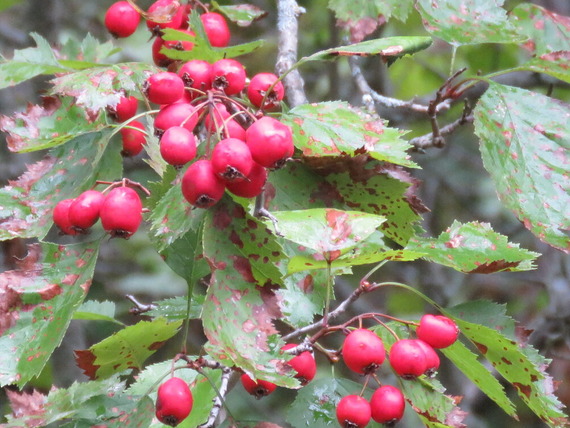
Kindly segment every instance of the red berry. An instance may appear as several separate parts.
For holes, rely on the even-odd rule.
[[[297,373],[295,376],[300,381],[303,386],[307,384],[315,377],[317,370],[316,362],[312,353],[308,351],[304,351],[287,362]],[[288,344],[280,348],[284,351],[293,348],[297,346],[296,344]]]
[[[211,74],[212,87],[217,90],[220,90],[224,92],[228,95],[236,95],[244,89],[246,80],[246,73],[244,67],[237,61],[233,59],[223,59],[217,61],[212,65]]]
[[[416,331],[418,338],[422,340],[434,348],[440,349],[445,348],[453,344],[457,340],[459,333],[459,329],[455,322],[445,316],[426,314],[420,320],[419,326]]]
[[[95,224],[99,218],[100,210],[105,197],[101,192],[94,190],[88,190],[78,196],[69,207],[69,219],[74,228],[84,230],[89,228]]]
[[[74,200],[75,199],[65,199],[58,202],[54,208],[53,213],[53,221],[63,234],[72,235],[76,235],[78,232],[73,227],[70,221],[69,216],[69,209]]]
[[[261,193],[266,182],[268,174],[266,168],[254,162],[252,169],[246,180],[231,182],[226,184],[228,191],[237,196],[248,198],[253,198],[257,196]]]
[[[156,409],[156,416],[159,421],[170,426],[176,426],[181,422],[188,417],[192,409],[193,403],[192,393],[189,387],[185,381],[176,377],[172,377],[160,385],[157,392]]]
[[[108,110],[112,116],[114,120],[121,122],[126,121],[131,118],[136,114],[138,107],[138,100],[133,96],[122,96],[116,106],[108,108]]]
[[[249,149],[245,142],[241,140],[233,138],[228,138],[220,141],[216,144],[212,152],[211,159],[212,165],[215,173],[226,182],[243,181],[250,173],[254,163]]]
[[[184,84],[181,78],[175,73],[165,71],[153,74],[147,79],[144,91],[148,99],[155,104],[171,104],[181,99],[184,93]]]
[[[205,13],[200,16],[205,32],[211,45],[215,47],[224,47],[228,46],[231,35],[225,18],[220,14],[213,12]]]
[[[160,29],[169,28],[177,29],[181,27],[186,16],[185,7],[180,5],[179,1],[173,0],[158,0],[151,5],[147,11],[147,16],[151,17],[147,21],[147,26],[154,34],[160,34]]]
[[[224,104],[220,103],[214,104],[214,106],[205,117],[205,124],[207,131],[214,132],[220,131],[224,135],[229,135],[230,138],[236,138],[245,141],[246,136],[246,132],[242,126],[230,116],[231,116]]]
[[[405,397],[399,389],[390,385],[385,385],[378,388],[373,394],[370,401],[371,413],[372,419],[378,423],[387,424],[393,424],[400,420],[403,416],[405,408]]]
[[[425,373],[427,369],[427,363],[425,354],[421,346],[413,339],[401,339],[394,343],[390,351],[389,356],[390,363],[395,372],[403,378],[409,379],[417,377]]]
[[[184,198],[191,204],[199,208],[208,208],[212,206],[222,198],[225,190],[225,184],[214,172],[212,164],[209,160],[199,160],[189,166],[182,178],[181,188]]]
[[[103,227],[113,237],[121,237],[126,239],[136,232],[142,221],[142,203],[138,194],[134,189],[127,187],[118,187],[111,190],[106,196],[100,210],[100,216]]]
[[[122,151],[123,156],[135,156],[141,152],[146,141],[145,127],[141,122],[136,120],[128,123],[128,125],[120,130],[120,133],[122,137],[123,150]]]
[[[436,351],[430,345],[425,342],[421,340],[417,340],[418,346],[419,344],[424,352],[426,359],[426,370],[424,373],[428,376],[432,376],[438,369],[440,365],[440,359]]]
[[[245,390],[250,394],[254,396],[259,399],[270,394],[275,390],[277,386],[273,383],[268,381],[260,380],[254,380],[246,374],[241,375],[241,382]]]
[[[182,79],[186,87],[197,89],[203,92],[211,88],[211,64],[202,60],[191,60],[182,65],[182,67],[178,70],[178,74]]]
[[[108,31],[116,38],[127,37],[134,33],[140,21],[140,14],[126,1],[118,1],[109,7],[105,15],[105,25]]]
[[[170,104],[162,108],[155,118],[154,125],[156,135],[161,135],[169,128],[175,126],[182,126],[189,131],[193,131],[198,121],[198,115],[194,106],[186,102],[175,103]]]
[[[164,160],[168,163],[175,166],[180,166],[185,164],[194,159],[196,155],[197,149],[196,139],[193,133],[182,127],[176,126],[167,129],[160,139],[160,152]]]
[[[279,168],[294,154],[294,148],[292,134],[290,127],[273,118],[268,116],[264,116],[252,124],[246,131],[246,142],[250,149],[253,159],[260,164],[268,168]]]
[[[374,372],[383,362],[385,358],[385,351],[383,343],[379,336],[367,329],[359,328],[348,334],[344,341],[342,353],[345,364],[353,371],[360,374],[368,374]]]
[[[265,97],[265,102],[263,106],[264,109],[270,109],[275,108],[284,97],[284,87],[281,81],[276,84],[268,94],[267,90],[279,79],[274,73],[257,73],[251,80],[248,86],[247,95],[252,104],[257,107],[262,107],[263,98]]]
[[[340,425],[344,428],[363,428],[368,424],[371,418],[371,407],[369,402],[363,397],[356,395],[349,395],[344,397],[338,402],[336,410],[337,419]]]
[[[175,61],[164,54],[160,51],[165,45],[165,41],[160,37],[156,37],[153,43],[151,48],[153,61],[157,66],[162,67],[167,67]]]

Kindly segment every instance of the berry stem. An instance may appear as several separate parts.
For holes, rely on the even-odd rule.
[[[393,329],[392,329],[385,323],[377,318],[377,316],[374,316],[373,318],[393,336],[396,340],[396,341],[400,340],[400,338]]]

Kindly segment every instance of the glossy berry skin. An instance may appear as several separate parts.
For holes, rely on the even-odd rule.
[[[122,96],[116,106],[108,109],[114,120],[121,122],[126,121],[131,118],[136,114],[138,107],[138,100],[133,96]]]
[[[417,344],[421,347],[424,352],[426,359],[426,369],[424,373],[428,376],[432,376],[439,369],[440,363],[440,359],[435,349],[423,341],[418,339],[416,340]]]
[[[176,103],[170,104],[161,109],[155,118],[154,126],[156,134],[160,136],[169,128],[175,126],[182,126],[189,131],[193,131],[198,121],[198,115],[194,106],[186,102],[180,102]]]
[[[182,79],[186,87],[197,89],[201,91],[205,91],[211,88],[211,64],[203,60],[190,60],[182,65],[178,71],[178,74]],[[194,92],[190,91],[188,92],[192,93]]]
[[[193,406],[193,398],[192,393],[187,383],[183,380],[176,377],[172,377],[160,385],[157,392],[156,409],[155,413],[158,420],[163,423],[170,426],[176,426],[189,416]]]
[[[237,196],[248,198],[253,198],[258,196],[262,191],[267,179],[268,173],[266,168],[254,162],[252,169],[246,180],[228,183],[226,185],[228,191]]]
[[[118,1],[109,7],[105,15],[105,26],[112,35],[117,38],[122,38],[130,36],[135,32],[140,21],[140,14],[126,1]]]
[[[197,150],[196,138],[195,138],[194,134],[183,127],[176,126],[167,129],[162,136],[160,140],[160,153],[164,160],[171,165],[176,166],[182,166],[195,158]]]
[[[265,96],[265,102],[263,105],[263,109],[270,109],[275,108],[284,97],[284,86],[280,81],[275,85],[269,93],[267,93],[268,89],[279,79],[274,73],[258,73],[252,77],[247,89],[247,95],[251,103],[255,106],[261,108],[263,99]]]
[[[165,71],[153,74],[146,81],[144,92],[150,102],[157,104],[171,104],[181,99],[184,93],[184,84],[181,78],[176,73]]]
[[[290,127],[273,118],[268,116],[264,116],[251,125],[246,131],[246,142],[250,149],[253,159],[258,163],[267,168],[274,169],[279,168],[294,154],[294,147],[292,133]]]
[[[312,353],[308,351],[304,351],[287,362],[297,373],[294,377],[298,379],[301,383],[304,387],[307,384],[315,377],[317,370],[316,362]],[[284,351],[291,349],[299,345],[295,344],[288,344],[280,348]]]
[[[144,131],[145,129],[144,125],[139,121],[134,120],[134,121],[129,122],[128,126],[121,129],[120,132],[122,139],[123,150],[122,151],[123,156],[135,156],[139,154],[143,149],[144,144],[146,141],[146,135]]]
[[[363,397],[356,395],[349,395],[342,398],[337,405],[336,412],[337,419],[342,428],[364,428],[369,422],[371,418],[371,407],[368,401]]]
[[[53,213],[53,220],[55,224],[59,229],[62,234],[70,235],[74,235],[78,234],[78,231],[74,229],[70,221],[69,216],[69,209],[74,200],[75,199],[65,199],[58,202],[54,208]]]
[[[149,30],[156,34],[160,34],[160,30],[167,28],[179,29],[183,24],[186,15],[185,7],[181,6],[177,0],[157,0],[147,9],[147,14],[152,17],[146,23]],[[151,19],[155,17],[156,21]],[[165,22],[157,22],[159,21],[167,21]]]
[[[373,372],[385,361],[385,349],[382,341],[378,335],[371,331],[363,328],[359,328],[349,333],[346,337],[343,346],[342,353],[345,364],[353,371],[360,374],[368,374]]]
[[[142,203],[138,194],[134,189],[127,187],[116,187],[107,194],[100,210],[100,216],[103,227],[112,237],[119,237],[127,239],[136,232],[142,221]]]
[[[224,17],[218,13],[214,12],[210,12],[200,15],[200,16],[205,32],[211,45],[215,47],[228,47],[231,36],[230,30]]]
[[[167,67],[175,61],[167,56],[160,51],[165,45],[165,41],[161,37],[157,36],[154,41],[152,45],[151,50],[153,61],[158,67]]]
[[[385,385],[378,388],[373,394],[370,400],[371,414],[373,420],[379,423],[386,424],[393,424],[398,421],[403,417],[405,409],[405,397],[399,389],[390,385]]]
[[[227,95],[234,95],[239,93],[245,88],[246,74],[244,67],[237,61],[233,59],[223,59],[217,61],[212,65],[211,74],[212,88],[223,91]]]
[[[438,315],[425,314],[420,320],[419,326],[416,331],[418,338],[422,340],[434,348],[439,349],[445,348],[453,344],[457,340],[459,333],[459,329],[454,321],[444,316]]]
[[[417,340],[411,339],[401,339],[394,343],[390,351],[389,358],[391,366],[397,374],[406,379],[412,379],[425,373],[428,367],[424,351],[420,345],[418,345]]]
[[[246,137],[246,131],[237,121],[229,117],[231,116],[224,104],[220,103],[214,104],[214,106],[205,117],[204,122],[207,130],[211,132],[219,132],[230,138],[236,138],[245,141]]]
[[[199,208],[209,208],[219,201],[222,197],[225,191],[225,184],[215,173],[212,164],[209,160],[198,160],[189,166],[182,178],[181,188],[184,198],[192,205]]]
[[[70,206],[69,211],[69,219],[73,227],[82,230],[86,230],[95,224],[99,218],[100,210],[105,198],[105,197],[101,192],[94,190],[87,190],[79,195]]]
[[[211,160],[214,171],[217,175],[227,183],[244,180],[250,173],[254,163],[248,146],[241,140],[233,138],[228,138],[219,141],[215,146],[212,152]]]
[[[250,394],[254,396],[259,399],[272,393],[278,386],[273,383],[268,381],[260,380],[254,380],[246,374],[241,375],[241,382],[245,390]]]

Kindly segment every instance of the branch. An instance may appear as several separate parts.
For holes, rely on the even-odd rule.
[[[458,127],[467,123],[472,123],[474,119],[473,115],[465,110],[462,117],[451,123],[443,127],[438,129],[439,140],[434,139],[434,132],[422,136],[411,139],[409,142],[414,148],[417,151],[422,151],[428,148],[435,147],[442,147],[442,142],[443,136],[449,135],[455,131]]]
[[[134,307],[130,308],[129,312],[134,315],[139,315],[141,314],[157,308],[158,307],[154,304],[143,304],[138,301],[133,295],[128,294],[124,296],[134,304]]]
[[[305,9],[299,6],[295,0],[278,0],[278,20],[277,25],[279,34],[278,45],[278,52],[276,66],[276,72],[279,76],[283,74],[293,66],[297,61],[298,33],[298,15],[304,13]],[[292,107],[308,102],[304,90],[304,82],[298,70],[294,70],[283,79],[289,105]]]
[[[211,428],[215,426],[216,419],[217,419],[223,405],[223,399],[228,391],[229,380],[233,370],[227,367],[223,367],[222,372],[221,383],[214,401],[213,407],[210,413],[208,420],[203,424],[198,427],[201,428]]]

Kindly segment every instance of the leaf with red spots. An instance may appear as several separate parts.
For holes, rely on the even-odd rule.
[[[297,381],[287,375],[288,370],[279,351],[282,342],[273,321],[282,317],[275,290],[280,283],[281,274],[276,266],[283,256],[273,234],[262,223],[245,213],[242,207],[225,198],[207,212],[203,235],[204,253],[212,272],[202,316],[204,331],[209,341],[205,348],[209,355],[226,365],[235,365],[245,370],[255,378],[268,380],[283,386],[294,387],[298,385]]]
[[[24,392],[20,393],[7,389],[6,391],[6,395],[10,403],[13,418],[24,422],[26,427],[34,427],[45,426],[44,414],[45,410],[46,396],[36,390],[35,390],[30,393]]]
[[[59,200],[75,197],[92,186],[97,179],[106,180],[115,179],[122,175],[122,160],[119,146],[108,147],[109,133],[96,132],[79,136],[65,144],[51,150],[45,159],[29,166],[27,171],[18,180],[9,182],[8,186],[0,189],[0,241],[17,237],[28,238],[35,237],[44,238],[52,226],[52,210]]]
[[[517,28],[519,33],[530,38],[522,45],[532,53],[537,55],[541,55],[545,53],[560,51],[570,51],[570,17],[557,14],[538,5],[528,3],[524,3],[516,6],[511,13],[511,20]]]
[[[18,269],[0,274],[0,385],[14,384],[23,385],[41,372],[55,348],[60,344],[75,311],[81,304],[90,286],[98,250],[98,243],[89,243],[66,246],[45,243],[30,245],[27,257],[20,261]]]
[[[183,321],[169,322],[163,318],[158,318],[151,321],[141,321],[136,324],[123,329],[85,350],[75,351],[77,364],[90,379],[104,379],[130,368],[139,369],[143,368],[143,363],[161,347],[165,341],[173,337],[178,331]]]
[[[516,68],[516,70],[525,70],[547,74],[570,84],[570,51],[558,51],[556,52],[547,53],[532,59],[526,63]]]
[[[347,103],[335,101],[312,104],[305,104],[294,108],[282,116],[281,120],[292,127],[294,135],[295,146],[301,150],[304,156],[308,157],[339,156],[354,156],[365,153],[375,159],[409,167],[416,167],[407,152],[411,147],[407,142],[401,139],[404,132],[397,129],[388,127],[385,121],[378,116],[366,112]]]
[[[493,83],[480,99],[475,110],[475,131],[480,139],[480,148],[485,169],[490,173],[500,198],[506,206],[512,210],[527,229],[544,242],[565,252],[570,254],[570,167],[570,130],[568,126],[570,115],[570,105],[535,92]]]
[[[566,426],[569,422],[562,411],[562,405],[554,394],[554,384],[551,377],[546,372],[549,362],[528,344],[518,343],[515,333],[515,324],[512,318],[505,315],[505,307],[491,302],[478,301],[465,303],[452,308],[441,310],[445,315],[451,318],[456,322],[464,336],[474,343],[481,353],[492,365],[496,371],[514,386],[519,396],[540,419],[551,426]]]
[[[418,0],[415,5],[422,17],[423,23],[427,31],[453,45],[463,45],[483,43],[516,43],[526,40],[525,36],[519,35],[514,26],[508,19],[506,10],[501,7],[505,0]]]
[[[231,21],[242,27],[247,27],[253,23],[267,16],[267,12],[256,6],[251,4],[225,5],[220,5],[215,1],[210,2],[215,8],[221,12]]]

